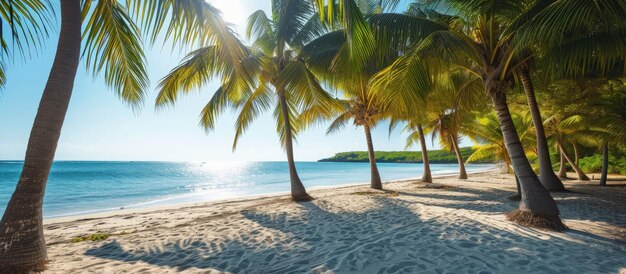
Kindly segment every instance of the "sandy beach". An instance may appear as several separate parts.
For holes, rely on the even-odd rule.
[[[336,273],[626,273],[626,178],[612,179],[607,187],[597,187],[595,179],[589,182],[563,181],[570,192],[554,193],[563,219],[570,228],[565,234],[522,227],[506,221],[504,213],[517,207],[517,202],[506,199],[516,191],[512,175],[491,171],[473,175],[467,180],[458,180],[453,177],[437,178],[435,186],[411,181],[385,183],[386,192],[371,190],[365,185],[320,189],[309,192],[317,199],[313,202],[292,203],[287,195],[282,195],[242,200],[136,210],[47,220],[44,231],[48,245],[49,273]],[[102,241],[75,240],[96,233],[111,235]]]

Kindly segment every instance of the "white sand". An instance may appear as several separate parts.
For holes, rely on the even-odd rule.
[[[232,201],[180,207],[145,210],[108,216],[98,215],[71,220],[67,218],[47,221],[45,232],[48,241],[49,273],[169,273],[174,272],[197,273],[414,273],[626,273],[626,180],[609,182],[617,186],[603,187],[568,180],[565,186],[574,192],[554,194],[562,213],[562,217],[571,230],[563,234],[526,228],[507,222],[503,213],[516,208],[518,203],[505,199],[515,191],[514,179],[509,175],[488,172],[471,175],[469,180],[462,181],[452,178],[436,179],[437,183],[457,188],[433,189],[414,182],[400,182],[385,184],[386,188],[399,193],[355,194],[370,191],[366,185],[317,190],[310,193],[318,199],[308,203],[292,203],[286,195],[239,201]],[[99,232],[115,234],[105,241],[70,243],[72,238]]]

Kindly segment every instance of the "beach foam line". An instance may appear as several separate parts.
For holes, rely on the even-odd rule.
[[[44,216],[44,224],[72,221],[83,219],[100,218],[137,213],[142,213],[163,210],[190,207],[213,204],[223,204],[235,202],[243,202],[271,198],[290,194],[290,191],[283,191],[261,194],[245,195],[237,197],[202,201],[176,203],[159,205],[143,206],[126,206],[115,208],[74,213],[58,214],[48,217]],[[354,183],[308,187],[307,189],[311,191],[316,190],[323,190],[347,188],[357,186],[366,186],[370,182],[361,182],[359,183]],[[409,178],[390,180],[383,182],[385,184],[392,184],[418,180],[422,178],[418,176]],[[497,166],[478,170],[468,171],[467,174],[478,174],[490,172],[498,170]],[[433,172],[433,179],[441,179],[456,176],[456,172],[437,174]],[[141,204],[154,204],[159,202],[146,202]],[[182,195],[175,195],[176,199]],[[191,193],[185,195],[196,194]]]

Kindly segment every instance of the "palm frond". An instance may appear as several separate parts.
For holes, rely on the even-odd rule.
[[[126,0],[126,5],[134,18],[141,22],[141,27],[150,38],[151,43],[156,42],[160,35],[164,33],[164,41],[170,41],[175,45],[196,45],[203,46],[210,45],[228,35],[230,27],[228,23],[222,19],[220,11],[205,0]]]
[[[217,117],[226,109],[233,106],[233,102],[228,98],[228,88],[226,85],[222,85],[213,95],[209,101],[205,106],[201,112],[200,117],[200,124],[207,132],[213,130],[214,128]]]
[[[53,23],[55,15],[55,8],[49,0],[23,0],[19,1],[0,1],[0,56],[3,61],[11,55],[10,51],[13,49],[24,57],[31,56],[32,50],[42,47],[51,30],[53,29]],[[8,32],[2,26],[6,24],[9,28]]]
[[[328,135],[336,133],[341,130],[345,127],[352,117],[351,113],[348,111],[346,111],[337,116],[329,126],[326,132],[327,136]]]
[[[143,102],[146,90],[149,85],[141,35],[139,29],[127,12],[126,8],[116,1],[98,1],[94,9],[90,11],[92,1],[87,1],[84,6],[83,16],[90,16],[85,28],[83,35],[85,47],[83,54],[86,64],[96,75],[104,72],[104,77],[106,84],[114,88],[117,95],[130,104],[137,106]]]
[[[290,61],[280,73],[276,81],[277,90],[284,90],[289,96],[289,100],[299,107],[299,109],[304,109],[314,105],[319,107],[326,108],[325,116],[330,116],[332,112],[331,108],[334,106],[337,107],[341,107],[336,100],[322,88],[317,79],[306,67],[302,62],[296,61]]]
[[[247,24],[246,35],[247,39],[254,41],[253,43],[253,47],[258,49],[268,55],[271,55],[273,50],[276,48],[276,44],[275,35],[273,27],[274,23],[271,21],[263,10],[258,10],[253,13],[249,16]]]
[[[349,55],[356,64],[364,64],[374,51],[375,38],[358,4],[353,0],[340,0],[336,2],[333,0],[308,0],[314,3],[317,9],[320,19],[331,25],[334,25],[335,16],[337,16],[343,29],[345,31],[348,43]]]
[[[275,97],[267,83],[260,83],[255,91],[245,101],[242,106],[236,121],[235,124],[236,131],[232,147],[233,151],[236,149],[238,141],[240,137],[254,120],[265,111],[269,110],[275,101]]]

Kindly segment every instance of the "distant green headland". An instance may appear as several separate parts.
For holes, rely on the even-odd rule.
[[[422,157],[421,152],[413,151],[376,151],[376,161],[383,163],[422,163]],[[332,157],[319,160],[317,162],[369,162],[368,158],[367,151],[353,151],[351,152],[341,152],[336,154]],[[454,152],[450,152],[443,150],[429,150],[428,153],[430,163],[457,163],[457,162]],[[470,147],[461,148],[461,153],[464,159],[466,159],[475,151]],[[493,163],[495,159],[486,159],[488,160],[477,161],[473,163]]]

